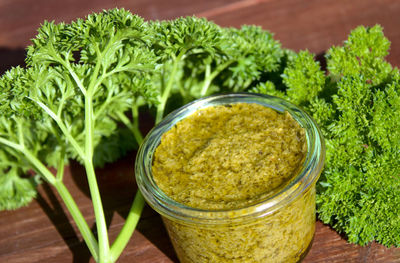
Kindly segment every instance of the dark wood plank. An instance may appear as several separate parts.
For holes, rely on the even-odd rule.
[[[341,263],[345,262],[354,263],[400,263],[400,249],[389,249],[375,243],[372,243],[364,247],[348,243],[345,238],[342,237],[328,226],[317,220],[316,234],[315,235],[313,246],[303,263],[322,263],[326,262],[333,263]]]
[[[400,21],[400,1],[384,0],[355,0],[351,1],[341,0],[310,0],[306,1],[302,0],[274,0],[255,1],[247,0],[248,5],[244,8],[238,5],[227,12],[214,12],[210,11],[197,14],[204,16],[223,26],[232,26],[239,27],[244,24],[254,24],[259,25],[275,34],[275,38],[281,41],[284,47],[299,50],[307,49],[317,54],[325,51],[333,45],[341,44],[347,37],[350,31],[359,25],[372,26],[376,24],[381,24],[385,30],[385,34],[392,42],[392,48],[389,57],[389,61],[398,66],[400,65]]]
[[[211,1],[193,0],[190,3],[184,0],[172,0],[168,1],[158,0],[137,0],[133,1],[129,0],[119,0],[115,1],[101,0],[88,0],[84,1],[72,0],[57,1],[39,0],[35,0],[34,3],[30,0],[0,0],[0,47],[12,49],[21,48],[25,48],[36,34],[37,29],[44,20],[60,22],[69,22],[78,18],[82,18],[93,12],[99,12],[105,9],[118,7],[127,9],[134,13],[139,15],[146,19],[170,19],[179,16],[186,16],[201,12],[207,12],[207,10],[221,7],[228,3],[239,1],[240,0],[215,0]]]

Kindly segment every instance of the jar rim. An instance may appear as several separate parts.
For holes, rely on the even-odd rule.
[[[151,130],[145,138],[137,153],[135,165],[135,172],[137,184],[145,199],[153,209],[162,215],[172,220],[177,220],[188,223],[205,224],[224,224],[237,221],[252,220],[263,217],[288,204],[298,196],[309,189],[317,180],[322,170],[325,157],[325,147],[324,140],[320,131],[314,120],[306,113],[298,107],[287,101],[280,98],[268,95],[253,93],[230,93],[224,94],[214,95],[196,100],[181,107],[167,115],[162,121]],[[174,200],[168,196],[158,187],[153,178],[151,169],[152,165],[153,154],[160,143],[162,135],[173,127],[176,123],[200,109],[212,106],[239,103],[257,103],[275,110],[279,112],[288,112],[299,124],[305,131],[307,143],[307,153],[302,166],[295,177],[285,186],[273,195],[259,201],[240,208],[213,210],[209,210],[191,207],[185,205]]]

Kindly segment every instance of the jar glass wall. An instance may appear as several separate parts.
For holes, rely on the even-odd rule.
[[[304,257],[312,243],[315,229],[315,184],[322,170],[325,154],[324,141],[318,128],[312,119],[299,108],[279,98],[265,95],[244,93],[217,95],[197,100],[171,113],[147,135],[141,147],[138,152],[135,171],[138,185],[149,205],[161,215],[179,259],[182,263],[193,262],[297,262]],[[273,109],[279,112],[288,112],[305,131],[307,146],[307,152],[304,162],[299,171],[288,184],[272,196],[258,202],[245,207],[221,210],[214,210],[198,209],[184,205],[173,200],[164,193],[155,183],[152,173],[152,163],[155,150],[161,141],[161,136],[173,127],[176,123],[200,109],[212,106],[233,104],[236,103],[256,103]]]

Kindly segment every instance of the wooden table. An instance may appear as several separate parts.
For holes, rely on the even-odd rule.
[[[330,46],[341,44],[346,38],[350,30],[359,25],[373,25],[378,23],[384,26],[386,36],[393,42],[388,60],[396,66],[400,66],[400,1],[390,0],[355,0],[351,1],[341,0],[219,0],[210,1],[194,0],[189,1],[179,0],[164,1],[160,0],[119,0],[115,2],[104,0],[67,0],[61,1],[31,0],[0,0],[0,72],[14,65],[24,64],[24,49],[43,20],[70,21],[78,17],[83,17],[89,13],[115,7],[123,7],[148,19],[166,19],[193,14],[207,18],[222,26],[233,26],[238,27],[243,24],[256,24],[275,33],[275,38],[280,40],[284,47],[296,50],[305,49],[320,55]],[[58,195],[48,185],[40,185],[38,198],[27,207],[14,211],[0,212],[0,262],[93,262],[88,251]],[[124,221],[136,189],[134,180],[133,167],[135,153],[131,153],[122,160],[98,170],[99,182],[109,225],[110,238],[114,239]],[[364,247],[348,244],[344,238],[318,221],[314,245],[304,262],[400,262],[400,249],[387,249],[374,243]],[[128,246],[118,262],[139,262],[148,263],[177,262],[176,258],[158,214],[146,207],[142,218]],[[89,223],[93,227],[94,218],[83,168],[75,163],[71,163],[66,170],[65,181]]]

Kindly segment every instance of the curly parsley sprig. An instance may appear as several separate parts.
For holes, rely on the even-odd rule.
[[[156,111],[155,122],[159,122],[166,112],[196,98],[220,91],[243,90],[269,72],[274,72],[280,63],[282,52],[279,43],[273,39],[271,34],[256,27],[245,27],[241,29],[224,29],[207,20],[191,17],[162,22],[154,21],[146,22],[141,18],[122,9],[113,9],[78,20],[69,24],[46,22],[41,26],[27,51],[27,68],[12,68],[0,78],[0,186],[0,209],[15,209],[28,203],[35,196],[37,184],[43,179],[57,190],[74,220],[95,260],[99,262],[115,262],[126,245],[134,230],[144,205],[142,194],[137,192],[126,222],[114,243],[110,246],[101,198],[96,179],[94,167],[115,160],[129,149],[140,144],[143,137],[139,128],[139,112],[142,108]],[[98,238],[95,237],[63,182],[64,166],[72,159],[81,162],[85,168],[96,220]],[[33,169],[37,176],[25,178],[24,174]],[[48,167],[57,167],[57,174],[51,173]]]
[[[280,96],[300,105],[308,111],[319,124],[326,140],[327,154],[325,169],[317,185],[317,211],[320,219],[338,231],[347,235],[349,242],[364,245],[375,240],[386,246],[400,246],[400,116],[400,74],[398,68],[394,68],[385,60],[391,43],[384,37],[381,26],[375,26],[370,28],[359,27],[352,31],[348,39],[343,46],[332,47],[326,54],[327,64],[327,72],[322,71],[319,64],[309,52],[305,51],[300,52],[289,59],[282,75],[284,86],[275,85],[271,81],[257,86],[255,91],[273,94]]]

